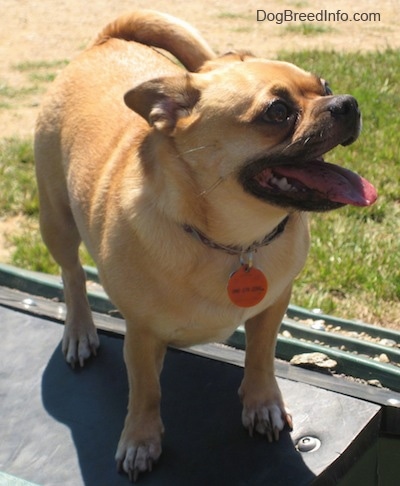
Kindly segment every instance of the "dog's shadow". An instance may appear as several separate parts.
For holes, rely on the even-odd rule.
[[[166,432],[163,442],[163,455],[152,473],[140,477],[140,484],[169,485],[263,485],[268,484],[289,486],[309,485],[314,477],[294,448],[289,432],[284,431],[278,443],[269,444],[266,439],[258,436],[251,439],[241,425],[241,406],[237,393],[243,372],[241,368],[179,351],[168,350],[162,376],[162,414]],[[130,484],[127,477],[116,472],[114,456],[126,411],[128,392],[127,378],[122,356],[122,339],[102,335],[99,356],[88,362],[84,369],[72,371],[65,363],[59,346],[54,352],[43,375],[42,394],[45,409],[57,420],[70,428],[75,449],[69,452],[78,456],[80,471],[71,471],[71,484],[84,484],[88,486],[116,486]],[[74,482],[73,473],[78,476]]]

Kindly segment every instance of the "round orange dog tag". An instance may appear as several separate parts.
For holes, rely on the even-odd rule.
[[[256,305],[261,302],[267,293],[268,285],[267,279],[262,271],[247,264],[243,264],[239,269],[230,276],[227,288],[229,298],[234,304],[240,307],[251,307]]]

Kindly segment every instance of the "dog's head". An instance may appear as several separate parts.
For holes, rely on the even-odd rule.
[[[199,73],[149,81],[127,93],[125,100],[128,106],[148,120],[155,130],[174,140],[176,148],[198,176],[200,187],[206,191],[219,181],[233,180],[247,194],[259,201],[283,208],[288,212],[295,210],[323,211],[349,204],[368,207],[377,197],[375,189],[368,181],[348,170],[324,161],[323,156],[337,145],[349,145],[356,140],[360,132],[361,116],[356,100],[348,95],[334,96],[324,80],[289,63],[258,59],[246,54],[229,54],[205,64]]]

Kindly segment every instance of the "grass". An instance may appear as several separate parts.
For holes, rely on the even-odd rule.
[[[341,54],[330,52],[281,53],[280,58],[297,64],[327,79],[334,93],[351,93],[357,98],[363,114],[363,130],[359,140],[349,147],[338,147],[326,159],[355,170],[371,181],[379,190],[379,198],[376,204],[370,208],[359,208],[347,207],[328,213],[316,214],[311,217],[312,244],[306,267],[296,281],[292,302],[308,308],[320,308],[325,312],[337,315],[400,328],[400,242],[399,233],[400,209],[400,151],[397,107],[400,106],[400,51],[388,50],[380,53],[354,54]],[[40,240],[37,228],[38,205],[33,172],[33,158],[30,140],[0,140],[0,217],[24,213],[26,219],[26,228],[11,238],[15,248],[11,262],[21,267],[48,272],[58,271]],[[27,66],[25,73],[40,72],[43,68]],[[84,253],[85,262],[90,263],[88,256]]]
[[[12,255],[11,262],[14,265],[21,268],[30,269],[40,272],[55,274],[59,274],[60,272],[59,267],[51,257],[41,238],[37,222],[33,220],[27,220],[23,230],[10,238],[10,242],[15,248]]]
[[[37,193],[34,174],[34,161],[32,144],[32,140],[9,139],[4,140],[0,140],[0,217],[9,216],[13,216],[21,213],[27,216],[38,216],[38,204]]]
[[[313,36],[333,32],[334,28],[328,25],[315,24],[307,23],[302,23],[300,24],[291,24],[285,27],[284,32],[285,34],[288,33],[309,36]]]
[[[18,215],[23,216],[23,227],[14,235],[7,235],[8,242],[14,249],[11,256],[11,263],[19,267],[47,273],[59,273],[58,267],[52,259],[40,236],[38,221],[39,211],[39,204],[34,171],[34,157],[32,140],[11,138],[0,140],[0,218],[4,219]],[[81,257],[85,264],[93,265],[93,261],[82,246]]]
[[[13,86],[0,80],[0,109],[9,109],[15,106],[16,102],[23,104],[28,102],[32,96],[41,94],[48,83],[55,79],[58,71],[69,62],[65,60],[50,61],[52,62],[44,61],[19,63],[13,66],[14,71],[21,74],[23,78],[22,86]]]
[[[252,23],[254,19],[254,14],[241,13],[237,13],[229,11],[222,11],[217,14],[217,18],[224,20],[229,22],[228,27],[231,32],[238,33],[250,33],[253,29]],[[250,20],[250,25],[248,24]],[[245,24],[242,22],[245,21]]]
[[[52,61],[26,61],[18,63],[13,66],[14,69],[20,72],[26,72],[30,73],[34,71],[52,71],[60,69],[64,67],[68,64],[69,60],[56,60]]]
[[[254,19],[254,15],[250,14],[241,13],[237,13],[229,11],[223,11],[218,14],[217,13],[217,18],[221,19],[236,20],[246,20],[246,21]]]
[[[20,88],[17,88],[6,83],[2,83],[0,80],[0,109],[8,109],[12,107],[12,103],[15,103],[15,101],[20,101],[27,97],[38,93],[38,89],[36,86],[32,86]]]
[[[57,74],[58,70],[63,68],[68,64],[68,60],[57,60],[53,61],[28,61],[14,65],[13,69],[21,73],[25,73],[29,81],[35,86],[50,82],[54,80]]]

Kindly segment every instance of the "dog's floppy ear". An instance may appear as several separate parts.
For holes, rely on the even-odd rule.
[[[127,106],[147,120],[150,125],[167,134],[171,134],[179,118],[189,115],[193,107],[199,99],[200,95],[200,91],[193,86],[192,80],[190,74],[186,74],[181,76],[166,77],[150,80],[134,88],[126,93],[124,99]]]

